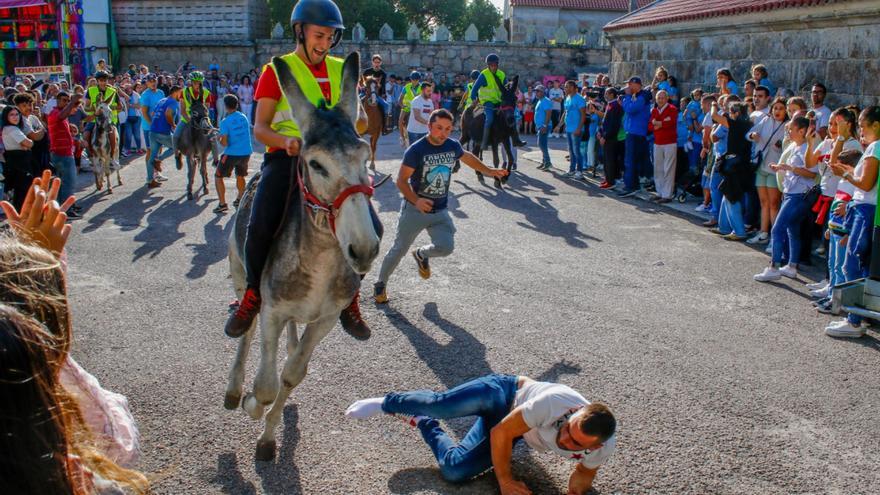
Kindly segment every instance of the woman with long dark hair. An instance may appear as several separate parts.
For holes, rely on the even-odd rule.
[[[236,90],[236,94],[239,101],[241,112],[247,117],[249,122],[253,124],[253,116],[254,86],[252,85],[251,78],[247,75],[243,75],[240,80],[240,84]]]
[[[12,194],[12,203],[17,209],[21,207],[33,177],[31,171],[33,141],[25,135],[22,115],[16,106],[11,105],[4,108],[0,117],[5,160],[4,171],[6,191]]]

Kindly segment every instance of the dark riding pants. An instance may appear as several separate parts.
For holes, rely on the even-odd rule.
[[[264,154],[264,160],[261,170],[262,175],[256,189],[247,230],[244,251],[248,287],[259,289],[262,272],[269,254],[272,242],[279,228],[285,212],[284,208],[291,186],[295,184],[295,175],[296,157],[289,157],[284,150]],[[383,229],[371,202],[367,201],[370,205],[370,212],[374,227],[381,240]]]

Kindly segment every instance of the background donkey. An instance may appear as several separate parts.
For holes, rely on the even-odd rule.
[[[188,181],[187,186],[187,199],[194,200],[193,187],[197,167],[202,179],[201,192],[205,195],[209,194],[207,164],[208,154],[212,152],[213,141],[216,137],[216,129],[212,126],[207,109],[201,100],[194,100],[190,109],[190,120],[182,125],[187,127],[182,131],[177,144],[178,150],[186,159]],[[178,169],[181,167],[178,161]]]
[[[516,123],[515,119],[516,91],[518,84],[518,75],[508,80],[507,84],[499,85],[502,95],[501,104],[496,106],[494,119],[490,133],[489,144],[492,150],[494,168],[498,168],[499,163],[498,144],[502,145],[507,157],[505,164],[505,169],[512,173],[514,161],[511,145],[511,139],[514,134]],[[483,133],[483,125],[485,118],[482,106],[474,110],[466,110],[462,117],[461,127],[462,131],[460,143],[464,146],[468,141],[473,140],[472,152],[482,159],[481,141]],[[502,178],[495,178],[495,186],[500,187],[509,180],[510,173]],[[478,178],[483,182],[483,175],[477,172]]]
[[[94,156],[90,157],[95,178],[96,190],[101,191],[105,177],[107,182],[107,194],[113,194],[110,177],[112,172],[112,160],[118,157],[118,144],[115,157],[111,150],[110,133],[117,133],[116,126],[112,124],[110,101],[100,101],[95,111],[95,126],[91,136]],[[116,167],[116,174],[118,186],[122,185],[119,167]],[[118,134],[116,143],[119,143]]]
[[[334,326],[342,309],[348,306],[360,286],[361,275],[367,273],[379,250],[379,237],[372,223],[367,195],[372,194],[366,163],[370,155],[369,145],[357,136],[354,125],[358,114],[358,91],[359,57],[356,51],[344,61],[342,89],[338,104],[331,109],[314,107],[303,94],[287,65],[277,57],[273,60],[284,92],[303,137],[300,158],[291,158],[294,171],[285,217],[265,266],[260,289],[263,299],[260,317],[260,361],[252,392],[245,396],[242,406],[252,418],[259,419],[267,406],[272,405],[265,419],[265,428],[257,443],[256,456],[257,460],[271,460],[275,454],[275,431],[288,396],[304,377],[313,350]],[[235,292],[240,299],[246,288],[243,250],[247,224],[260,173],[251,179],[236,215],[229,243],[229,263]],[[241,400],[245,362],[254,332],[253,326],[242,336],[229,378],[224,404],[227,409],[235,409]],[[279,377],[276,364],[279,338],[286,325],[288,358]],[[297,324],[306,325],[300,339],[297,332]]]

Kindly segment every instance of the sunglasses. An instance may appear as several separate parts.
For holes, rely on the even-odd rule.
[[[572,452],[583,452],[584,455],[588,455],[594,450],[578,444],[571,434],[571,427],[570,418],[579,411],[577,410],[571,410],[555,422],[555,427],[558,431],[557,436],[557,441],[563,430],[564,430],[576,445],[579,448]],[[599,449],[603,444],[600,444]]]

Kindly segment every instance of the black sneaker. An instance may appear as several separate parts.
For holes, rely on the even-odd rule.
[[[233,207],[237,209],[240,203],[240,198],[238,198],[233,201]]]
[[[228,205],[224,203],[217,206],[213,211],[215,213],[224,213],[228,211]]]
[[[625,189],[617,193],[618,197],[625,198],[633,196],[638,192],[637,190],[633,189],[631,190]]]
[[[419,253],[419,249],[415,249],[417,250],[412,251],[412,255],[416,261],[418,266],[419,275],[424,279],[429,279],[431,275],[431,271],[428,259],[422,257]]]
[[[355,296],[350,305],[340,313],[340,322],[344,330],[353,337],[359,340],[366,340],[370,338],[371,334],[371,330],[362,317],[359,308],[359,291]]]
[[[77,219],[82,217],[82,216],[78,211],[74,210],[71,207],[66,213],[68,219]]]

